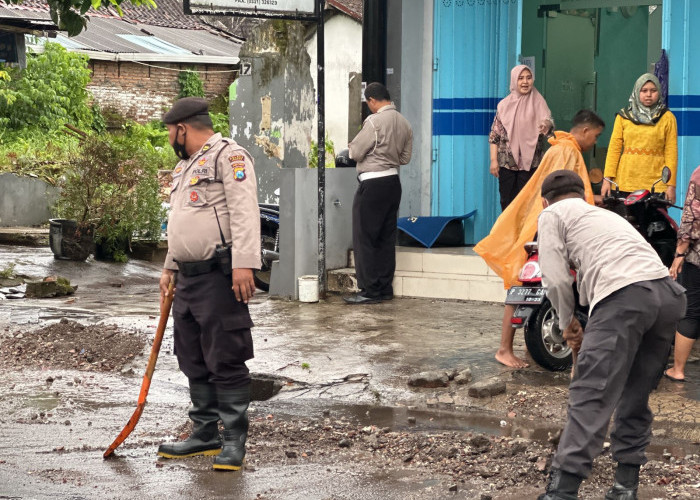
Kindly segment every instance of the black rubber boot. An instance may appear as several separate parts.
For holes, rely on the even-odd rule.
[[[639,484],[639,477],[640,465],[624,464],[618,463],[615,475],[615,480],[614,484],[606,494],[605,500],[637,500],[637,491]]]
[[[178,442],[161,444],[158,449],[158,456],[171,459],[180,458],[185,458],[200,455],[210,456],[220,454],[222,447],[222,442],[219,435],[218,426],[219,415],[217,409],[217,397],[214,385],[204,382],[196,382],[190,381],[190,393],[192,405],[189,411],[189,416],[194,425],[192,434],[185,440]]]
[[[552,468],[550,472],[549,480],[546,488],[546,492],[538,497],[538,500],[577,500],[579,487],[583,479],[576,475],[568,473],[559,469]]]
[[[245,447],[249,424],[247,409],[250,401],[250,385],[238,389],[226,390],[218,388],[217,393],[220,417],[224,426],[224,440],[222,452],[214,458],[213,468],[217,470],[237,470],[241,469],[246,452]]]

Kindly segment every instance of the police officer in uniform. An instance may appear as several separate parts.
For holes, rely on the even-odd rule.
[[[590,474],[594,459],[601,451],[611,417],[615,413],[613,429],[610,435],[612,456],[617,463],[614,483],[605,496],[605,500],[633,500],[637,498],[640,466],[646,462],[645,450],[650,441],[653,414],[648,405],[649,395],[660,379],[668,356],[677,321],[682,317],[686,307],[685,290],[672,279],[655,251],[625,219],[610,211],[585,203],[583,180],[574,171],[558,170],[546,177],[541,188],[543,211],[538,219],[539,262],[548,297],[558,314],[560,327],[570,347],[580,349],[569,391],[568,418],[552,463],[549,484],[538,500],[577,500],[580,483]],[[581,303],[591,307],[585,331],[574,315],[575,303],[571,267],[577,271],[576,282]]]
[[[177,284],[172,308],[175,349],[180,369],[188,377],[192,406],[188,414],[193,423],[193,432],[185,441],[161,444],[157,455],[167,458],[183,458],[198,455],[215,455],[213,469],[238,470],[242,465],[248,428],[247,408],[250,400],[250,379],[246,361],[253,358],[252,324],[247,305],[255,290],[252,270],[260,268],[260,221],[253,161],[248,152],[234,141],[214,132],[206,100],[198,98],[182,98],[162,118],[169,131],[169,140],[180,160],[174,170],[170,199],[171,212],[168,223],[168,252],[160,281],[161,303],[172,280]],[[217,426],[220,419],[224,428],[222,440]]]
[[[367,304],[393,299],[393,280],[395,269],[395,245],[397,229],[397,217],[401,196],[401,189],[398,167],[408,163],[411,157],[413,136],[410,124],[396,109],[385,86],[374,81],[367,86],[363,95],[372,114],[365,121],[361,130],[348,146],[351,159],[356,160],[359,185],[354,198],[352,213],[353,246],[357,281],[360,292],[344,299],[347,304]]]

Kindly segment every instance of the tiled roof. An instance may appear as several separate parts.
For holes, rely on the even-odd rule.
[[[69,38],[59,32],[57,41],[71,50],[87,53],[98,59],[110,54],[129,55],[133,58],[155,61],[195,62],[195,58],[216,64],[232,64],[236,59],[242,42],[207,25],[197,17],[185,15],[182,10],[182,0],[156,0],[159,7],[155,10],[123,4],[124,17],[120,17],[112,7],[88,12],[89,20],[86,29],[76,36]],[[48,5],[40,0],[25,0],[21,5],[10,5],[0,2],[0,19],[13,20],[17,19],[50,21]]]
[[[362,22],[363,14],[363,0],[327,0],[328,5],[332,6],[359,21]]]
[[[120,18],[128,22],[181,29],[209,29],[207,25],[200,21],[197,16],[184,15],[182,0],[155,0],[158,8],[150,8],[146,6],[134,6],[128,2],[124,2],[120,5],[124,15]],[[43,18],[48,15],[49,9],[48,4],[42,0],[25,0],[20,4],[6,4],[0,1],[0,12],[4,9],[34,14],[24,14],[33,17],[37,14]],[[96,10],[90,9],[87,14],[91,18],[96,17],[120,19],[118,12],[111,6]]]
[[[157,8],[149,8],[145,6],[141,6],[137,7],[127,2],[122,2],[121,7],[124,14],[124,19],[134,22],[156,26],[185,29],[207,29],[207,26],[199,20],[198,16],[185,15],[183,11],[183,4],[182,0],[155,0]]]

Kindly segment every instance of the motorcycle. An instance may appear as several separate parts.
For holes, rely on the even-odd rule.
[[[261,270],[254,270],[254,280],[256,287],[264,291],[269,291],[271,277],[272,263],[279,260],[279,222],[280,218],[279,209],[279,205],[273,204],[259,204],[261,228]]]
[[[508,291],[505,303],[516,307],[510,324],[517,329],[523,328],[526,346],[534,361],[543,367],[553,371],[567,370],[572,364],[572,352],[563,337],[563,331],[559,328],[558,317],[546,294],[546,289],[542,284],[540,267],[538,261],[538,251],[537,242],[529,242],[525,246],[528,257],[518,276],[523,286],[513,287]],[[662,181],[666,184],[671,176],[671,170],[664,166],[661,178],[648,190],[639,190],[621,197],[619,187],[612,181],[616,188],[612,196],[605,198],[603,202],[606,208],[619,214],[631,223],[654,248],[664,264],[669,268],[674,258],[678,228],[677,223],[668,215],[667,208],[676,206],[665,199],[665,193],[655,193],[655,185]],[[573,286],[576,303],[574,314],[584,328],[588,318],[588,307],[580,305],[578,292],[575,280]],[[572,268],[571,273],[575,279],[576,274]]]

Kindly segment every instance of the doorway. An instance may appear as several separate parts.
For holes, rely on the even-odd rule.
[[[523,16],[522,57],[535,68],[535,84],[547,101],[558,130],[569,130],[572,118],[579,109],[593,109],[607,124],[595,148],[585,156],[589,168],[604,168],[608,146],[617,111],[626,106],[635,81],[643,72],[653,72],[653,65],[661,56],[662,0],[651,1],[631,0],[627,6],[620,6],[621,2],[614,0],[567,0],[555,4],[548,0],[523,0]]]

